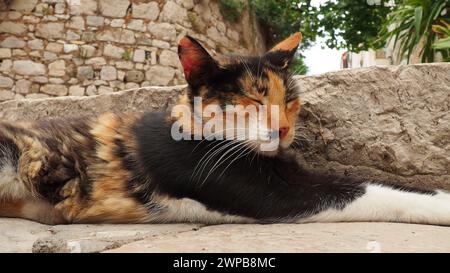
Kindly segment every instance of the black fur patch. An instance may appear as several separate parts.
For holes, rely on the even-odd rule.
[[[298,165],[294,159],[287,157],[261,157],[257,160],[251,160],[253,155],[236,160],[222,175],[224,168],[232,161],[229,160],[206,178],[208,172],[212,165],[205,166],[207,171],[193,178],[193,172],[199,161],[207,152],[212,145],[206,141],[202,143],[195,141],[174,141],[170,134],[170,125],[166,121],[164,113],[148,113],[135,125],[134,132],[138,140],[140,166],[147,176],[151,177],[151,185],[147,191],[155,191],[177,198],[189,198],[199,201],[209,208],[224,213],[249,217],[258,219],[264,222],[281,221],[291,221],[297,218],[317,213],[328,208],[340,209],[365,192],[363,182],[353,181],[343,177],[320,176],[303,171]],[[211,160],[213,164],[217,161]]]

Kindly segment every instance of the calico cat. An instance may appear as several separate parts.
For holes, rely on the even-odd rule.
[[[227,223],[245,223],[359,221],[386,221],[446,225],[450,225],[450,193],[392,186],[374,181],[359,181],[348,178],[319,175],[302,169],[288,150],[295,139],[295,129],[301,101],[288,68],[301,40],[301,33],[296,33],[280,43],[261,57],[231,57],[221,61],[215,59],[193,38],[186,36],[179,42],[179,54],[189,89],[178,103],[192,110],[195,98],[201,97],[203,107],[212,106],[226,110],[225,105],[264,106],[278,106],[278,113],[267,111],[265,121],[260,121],[263,134],[273,134],[278,143],[273,150],[262,150],[260,144],[267,140],[210,138],[194,129],[185,139],[177,140],[173,137],[174,124],[179,123],[181,129],[191,129],[197,125],[204,126],[209,118],[198,118],[186,115],[175,116],[168,112],[138,114],[108,113],[95,117],[72,119],[52,119],[27,123],[0,122],[0,216],[25,218],[49,224],[84,223],[163,223],[190,222],[210,224]],[[242,129],[247,133],[253,125],[246,123]],[[277,119],[277,126],[272,128],[269,119]],[[221,117],[227,124],[231,121]],[[215,131],[215,136],[220,135],[220,131]]]

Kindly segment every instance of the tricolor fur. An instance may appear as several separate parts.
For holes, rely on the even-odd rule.
[[[127,114],[107,113],[97,117],[58,119],[26,123],[0,123],[0,216],[25,218],[51,224],[70,223],[158,223],[191,222],[212,224],[223,223],[319,222],[342,221],[382,221],[450,225],[450,195],[440,191],[425,191],[413,188],[403,188],[374,181],[361,181],[343,177],[326,176],[304,171],[289,153],[289,148],[296,138],[295,132],[300,103],[294,81],[288,71],[288,67],[301,39],[299,32],[285,40],[261,57],[234,57],[218,62],[194,39],[186,37],[180,41],[179,54],[190,89],[179,102],[190,107],[195,96],[202,96],[204,105],[276,105],[280,107],[279,122],[280,144],[278,150],[268,153],[258,150],[255,142],[236,142],[228,140],[189,140],[175,141],[171,136],[171,126],[174,121],[168,113]]]

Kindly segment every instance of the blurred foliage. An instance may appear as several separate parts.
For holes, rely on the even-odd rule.
[[[438,35],[439,39],[433,44],[433,48],[436,50],[440,51],[443,57],[444,61],[450,62],[450,25],[449,20],[440,20],[440,24],[434,25],[433,24],[432,30]]]
[[[311,5],[311,0],[291,0],[287,1],[279,0],[249,0],[250,7],[258,19],[264,32],[267,47],[270,48],[285,38],[296,32],[301,31],[303,39],[299,49],[305,49],[311,46],[316,39],[318,30],[318,21],[316,17],[317,9]],[[303,55],[297,54],[292,61],[290,68],[291,73],[299,75],[303,75],[308,72],[308,68],[305,63]]]
[[[422,62],[433,62],[436,50],[440,50],[441,52],[445,52],[445,42],[440,41],[436,47],[435,43],[438,36],[439,32],[433,31],[433,25],[437,24],[439,20],[449,18],[450,8],[450,0],[402,0],[392,13],[390,13],[384,22],[381,30],[379,42],[383,44],[392,40],[394,41],[394,48],[398,48],[400,57],[406,57],[408,62],[413,51],[419,46],[421,47],[420,55],[422,56]],[[448,25],[442,25],[442,28],[434,27],[434,30],[442,31],[445,36],[444,28],[448,29]]]
[[[326,44],[329,48],[344,49],[353,52],[357,52],[371,48],[378,48],[384,45],[375,44],[382,26],[387,16],[393,9],[389,4],[388,0],[371,1],[365,0],[331,0],[321,6],[318,15],[320,28],[318,35],[326,38]]]
[[[222,15],[229,21],[234,22],[238,22],[245,7],[245,3],[240,0],[219,0],[219,7]]]
[[[303,40],[301,48],[306,48],[312,45],[316,38],[318,31],[317,8],[311,6],[311,0],[250,0],[249,2],[252,10],[256,15],[265,33],[266,43],[269,48],[283,39],[296,32],[301,31],[303,35]]]
[[[319,36],[324,38],[327,46],[333,49],[344,49],[356,53],[364,50],[382,48],[390,41],[394,41],[394,46],[400,54],[400,58],[405,57],[409,59],[413,51],[420,45],[421,50],[422,62],[432,62],[437,51],[441,52],[445,60],[449,60],[450,26],[450,0],[328,0],[319,7],[311,6],[311,0],[249,0],[250,7],[260,22],[266,36],[266,44],[270,47],[291,34],[298,31],[303,32],[303,41],[300,49],[305,49],[311,46]]]
[[[307,74],[308,70],[309,70],[307,66],[304,61],[304,57],[301,55],[296,55],[293,60],[290,67],[290,72],[295,75],[303,75]]]

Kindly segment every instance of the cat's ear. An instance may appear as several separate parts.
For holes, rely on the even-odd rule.
[[[276,45],[269,51],[264,55],[265,59],[274,66],[279,68],[284,69],[288,68],[302,39],[302,35],[299,31]]]
[[[193,38],[189,36],[185,36],[180,40],[178,48],[178,52],[179,58],[183,67],[186,80],[189,84],[195,86],[201,84],[204,80],[218,69],[217,62],[213,58],[199,42]]]

